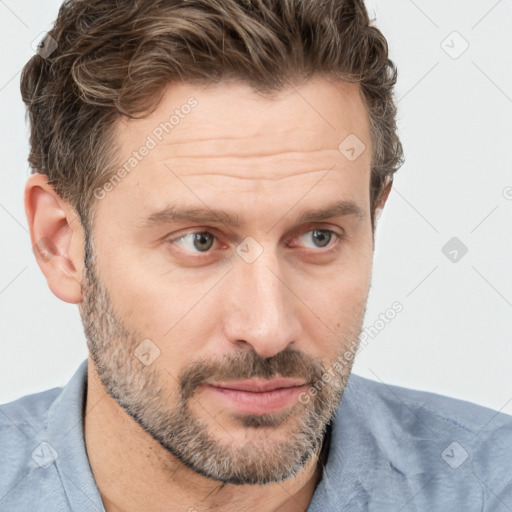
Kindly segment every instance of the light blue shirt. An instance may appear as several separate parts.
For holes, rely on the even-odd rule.
[[[307,512],[355,511],[396,512],[429,511],[477,511],[512,512],[512,417],[474,404],[438,395],[375,382],[352,374],[349,380],[333,424],[327,463]],[[24,512],[105,511],[90,468],[85,448],[83,424],[88,361],[84,361],[67,386],[27,396],[0,407],[0,511],[5,512]]]

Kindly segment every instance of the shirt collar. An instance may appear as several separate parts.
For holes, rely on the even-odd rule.
[[[49,442],[58,454],[55,464],[72,510],[96,511],[105,512],[100,494],[95,482],[86,452],[84,434],[84,409],[86,401],[87,385],[87,359],[80,366],[71,379],[49,409],[48,422],[48,434]]]

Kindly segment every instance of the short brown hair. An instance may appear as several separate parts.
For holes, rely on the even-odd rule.
[[[215,83],[231,79],[245,82],[262,94],[269,95],[295,83],[323,75],[358,83],[367,106],[373,147],[370,194],[372,225],[376,201],[386,182],[403,163],[403,151],[397,132],[393,90],[397,77],[396,67],[389,58],[386,40],[378,28],[371,26],[364,0],[65,0],[46,41],[47,48],[56,47],[51,54],[36,53],[24,67],[21,78],[21,94],[27,107],[31,128],[29,162],[34,172],[45,173],[57,193],[75,208],[84,226],[88,227],[95,200],[92,191],[115,173],[116,159],[114,128],[120,116],[142,117],[155,109],[166,86],[174,80],[198,84]]]

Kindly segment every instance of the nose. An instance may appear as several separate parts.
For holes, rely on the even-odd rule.
[[[226,289],[229,299],[225,301],[228,305],[225,311],[224,322],[225,335],[230,342],[242,347],[252,347],[261,357],[271,357],[298,341],[301,330],[301,326],[297,313],[298,300],[293,293],[291,284],[287,282],[289,275],[285,276],[282,272],[277,258],[266,251],[255,261],[250,263],[240,260],[235,263],[235,267],[230,274]]]

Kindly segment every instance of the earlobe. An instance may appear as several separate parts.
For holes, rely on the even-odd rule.
[[[47,177],[42,174],[33,174],[28,179],[25,186],[25,210],[29,227],[31,241],[36,260],[47,280],[49,287],[54,294],[63,301],[75,304],[81,302],[81,283],[83,267],[84,238],[83,231],[78,215],[68,202],[64,201],[48,183]]]

